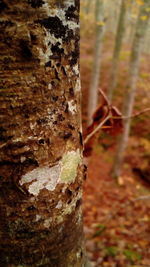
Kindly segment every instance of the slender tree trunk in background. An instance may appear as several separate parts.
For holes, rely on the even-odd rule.
[[[129,32],[127,38],[127,42],[128,44],[132,44],[133,42],[135,31],[136,22],[136,18],[131,18],[129,29]]]
[[[115,45],[113,54],[112,65],[111,71],[110,82],[108,90],[108,97],[111,103],[112,99],[113,93],[117,83],[118,72],[119,58],[122,45],[125,30],[125,26],[126,8],[126,0],[122,0],[120,12],[118,23],[117,31],[116,36]]]
[[[120,11],[120,5],[122,0],[113,0],[112,2],[111,0],[111,4],[110,6],[110,1],[105,1],[105,10],[107,19],[106,24],[106,33],[112,34],[110,33],[116,34],[116,30],[118,23],[117,24]]]
[[[138,76],[140,59],[141,54],[143,45],[143,42],[146,31],[148,25],[148,21],[150,16],[149,7],[150,9],[150,0],[145,0],[143,5],[141,6],[139,14],[137,21],[135,34],[133,42],[130,61],[129,72],[129,78],[127,86],[127,92],[124,100],[123,113],[124,116],[128,118],[124,120],[124,130],[120,138],[118,143],[118,147],[115,159],[113,170],[113,174],[114,178],[119,176],[121,172],[121,168],[124,156],[125,150],[127,145],[130,128],[132,111],[133,109],[134,101],[136,92],[136,88]]]
[[[90,124],[92,119],[93,112],[95,111],[97,105],[98,97],[98,87],[100,75],[101,57],[102,44],[102,40],[104,33],[104,0],[97,0],[96,3],[95,9],[96,15],[96,36],[94,54],[93,63],[91,80],[89,89],[88,106],[88,124]]]
[[[86,14],[89,14],[91,5],[91,0],[86,0],[85,11]]]
[[[134,9],[135,9],[135,5],[137,9],[137,4],[134,0],[130,0],[130,1],[129,5],[127,9],[126,22],[127,20],[126,25],[126,33],[125,40],[128,45],[132,45],[134,36],[135,34],[136,22],[137,20]],[[138,17],[138,14],[137,15]]]
[[[146,35],[145,40],[144,44],[145,42],[144,51],[145,53],[150,54],[150,19],[149,22],[148,29]]]
[[[33,267],[37,266],[50,267],[59,266],[63,267],[84,266],[84,256],[81,205],[83,173],[81,135],[80,130],[80,86],[78,62],[79,52],[79,0],[54,1],[50,0],[29,1],[5,0],[0,2],[1,17],[0,22],[0,62],[1,66],[0,121],[1,140],[0,147],[0,165],[1,169],[0,186],[0,266],[5,267]]]

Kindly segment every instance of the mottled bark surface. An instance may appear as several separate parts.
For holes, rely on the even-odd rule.
[[[0,266],[20,267],[25,266],[60,266],[64,267],[83,266],[84,259],[83,254],[81,203],[83,172],[82,157],[81,153],[82,147],[80,128],[80,84],[78,63],[79,51],[79,24],[78,20],[79,10],[79,0],[5,0],[0,2],[0,38],[1,42],[0,47],[1,82],[0,93],[0,166],[1,170],[0,177]]]

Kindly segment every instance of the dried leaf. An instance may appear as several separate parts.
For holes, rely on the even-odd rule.
[[[92,122],[86,130],[84,134],[84,140],[86,140],[86,142],[84,144],[84,156],[89,156],[91,155],[93,146],[95,139],[96,133],[100,130],[98,129],[102,129],[112,135],[116,135],[120,133],[123,127],[122,118],[120,111],[115,107],[110,105],[109,101],[107,97],[104,92],[100,89],[101,99],[101,103],[98,107],[94,113],[92,117],[93,121]],[[102,126],[98,128],[97,128],[101,123],[102,125]],[[90,135],[90,138],[86,138],[89,137]]]
[[[111,109],[112,119],[112,123],[110,131],[111,136],[112,135],[117,135],[121,133],[123,128],[123,124],[122,115],[120,111],[114,106],[113,105]]]

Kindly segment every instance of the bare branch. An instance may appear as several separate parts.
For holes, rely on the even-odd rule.
[[[118,119],[123,119],[124,120],[136,117],[140,115],[149,111],[150,111],[150,108],[147,108],[137,113],[130,116],[124,116],[116,117],[118,116],[114,117],[114,116],[111,118]]]
[[[95,129],[88,135],[87,136],[84,141],[84,143],[85,145],[94,134],[95,136],[95,134],[98,130],[102,128],[102,127],[105,123],[107,120],[111,118],[111,116],[109,113],[107,116]]]

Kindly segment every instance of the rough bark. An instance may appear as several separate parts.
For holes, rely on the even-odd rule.
[[[102,40],[104,32],[104,0],[97,0],[96,3],[95,9],[96,13],[95,18],[96,16],[96,29],[95,36],[96,34],[94,53],[93,63],[91,79],[89,90],[88,103],[88,124],[90,124],[92,120],[92,116],[96,108],[98,99],[98,88],[100,76],[101,57],[102,45]]]
[[[0,41],[1,86],[0,95],[0,130],[1,134],[0,147],[0,166],[1,170],[0,183],[0,267],[26,267],[45,266],[79,267],[84,266],[84,255],[81,204],[83,175],[82,154],[82,140],[80,124],[80,84],[78,60],[79,54],[79,0],[64,0],[60,1],[54,0],[5,0],[0,2]]]
[[[118,177],[119,176],[121,172],[121,168],[124,157],[125,150],[127,145],[129,134],[131,122],[131,117],[136,93],[137,85],[138,74],[139,72],[140,58],[143,46],[143,42],[146,31],[147,30],[148,22],[150,15],[149,8],[150,10],[150,0],[145,0],[143,5],[141,6],[139,14],[137,21],[135,34],[132,46],[129,69],[129,77],[127,86],[127,90],[124,101],[123,106],[123,115],[128,118],[124,120],[124,129],[122,134],[119,139],[118,143],[118,147],[114,163],[113,171],[113,175],[114,177]]]
[[[110,82],[108,90],[108,97],[110,102],[112,101],[113,93],[117,83],[118,72],[119,58],[121,50],[122,44],[123,39],[125,30],[125,24],[126,10],[126,6],[127,4],[125,0],[122,0],[120,11],[116,36],[114,49],[112,63],[111,73],[110,78]]]

